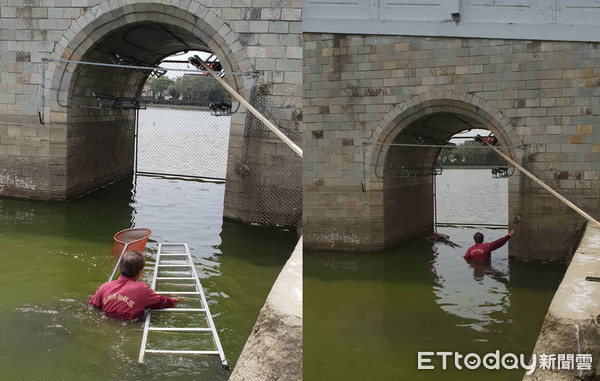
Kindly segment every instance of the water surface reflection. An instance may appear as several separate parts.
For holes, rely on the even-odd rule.
[[[454,228],[439,229],[461,248],[427,242],[424,234],[383,253],[354,253],[304,252],[304,379],[356,380],[361,379],[420,379],[427,380],[439,378],[467,380],[484,377],[500,380],[522,379],[521,371],[418,371],[417,366],[417,351],[441,351],[489,353],[498,350],[505,352],[528,353],[532,350],[548,306],[565,268],[560,264],[526,263],[509,260],[506,251],[497,251],[489,263],[473,267],[461,257],[472,243],[474,230]],[[486,241],[506,235],[505,229],[485,231]]]
[[[509,289],[510,273],[508,257],[508,244],[491,253],[493,258],[489,261],[467,261],[462,258],[462,254],[474,243],[472,239],[472,229],[440,228],[438,231],[444,234],[452,234],[452,240],[462,247],[455,248],[442,244],[432,245],[436,255],[432,265],[432,270],[437,275],[436,284],[433,289],[441,309],[465,320],[458,326],[466,326],[478,331],[488,331],[493,324],[503,323],[503,318],[510,305],[510,294]],[[506,235],[505,229],[500,229],[495,230],[485,229],[485,243]]]
[[[0,368],[5,379],[45,380],[50,379],[77,379],[96,380],[119,379],[125,374],[134,379],[199,379],[226,380],[230,374],[220,368],[219,359],[179,356],[150,356],[145,366],[138,366],[137,362],[143,326],[141,322],[123,322],[109,319],[87,305],[88,298],[110,275],[116,260],[111,254],[113,236],[117,231],[134,226],[151,228],[153,232],[147,245],[148,264],[142,280],[150,281],[158,242],[184,242],[189,244],[225,351],[230,363],[234,365],[273,283],[296,243],[295,232],[254,227],[222,220],[224,184],[219,184],[159,178],[138,177],[134,191],[129,178],[67,203],[51,203],[0,199],[0,274]],[[169,336],[164,343],[169,344]]]

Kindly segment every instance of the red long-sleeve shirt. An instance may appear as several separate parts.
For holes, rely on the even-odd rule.
[[[483,261],[491,259],[491,252],[501,247],[510,239],[510,235],[506,235],[506,236],[492,242],[488,243],[477,243],[473,246],[469,248],[464,256],[465,259],[479,261]]]
[[[145,309],[159,309],[173,307],[175,304],[175,300],[158,294],[151,289],[147,284],[141,281],[137,281],[122,275],[117,280],[111,281],[103,284],[91,298],[89,303],[95,307],[102,308],[106,315],[126,320],[135,319],[143,315]]]

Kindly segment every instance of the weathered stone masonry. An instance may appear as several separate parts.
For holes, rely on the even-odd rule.
[[[170,0],[144,1],[122,0],[0,0],[0,185],[5,196],[58,200],[68,198],[130,173],[133,165],[134,111],[80,109],[81,105],[92,91],[120,97],[131,97],[138,94],[145,79],[144,73],[115,68],[103,68],[51,62],[45,68],[45,109],[42,110],[42,58],[78,60],[112,63],[107,56],[116,53],[134,55],[141,63],[154,64],[167,55],[184,50],[207,49],[215,53],[228,71],[246,72],[257,71],[262,74],[260,84],[268,84],[273,101],[289,121],[297,120],[301,112],[301,2],[297,0],[228,0],[220,1]],[[240,174],[245,118],[245,111],[232,116],[225,208],[225,215],[243,219],[243,179]],[[252,81],[248,80],[235,84],[246,98]],[[147,32],[139,34],[134,28],[145,28]],[[167,28],[169,33],[152,31]],[[45,123],[40,125],[38,111]],[[132,44],[126,45],[124,35]]]
[[[409,182],[393,184],[391,175],[397,165],[411,161],[431,166],[435,152],[402,155],[375,143],[406,143],[408,137],[428,133],[422,120],[435,115],[458,116],[471,127],[490,129],[504,146],[527,145],[527,162],[534,164],[541,179],[597,218],[600,202],[600,52],[595,43],[424,37],[380,36],[304,33],[304,206],[304,245],[308,248],[379,250],[405,239],[431,225],[430,184],[417,185],[424,194],[418,202],[415,188],[400,195],[399,186],[411,187]],[[564,258],[541,233],[542,228],[556,233],[563,239],[570,239],[581,226],[564,226],[564,217],[573,213],[546,192],[523,194],[518,176],[509,180],[509,223],[521,232],[518,239],[511,240],[511,249],[523,256],[550,258]],[[445,124],[440,135],[431,137],[440,141],[463,129],[465,124]],[[366,153],[366,181],[362,181],[362,143],[368,143]],[[520,159],[513,150],[513,157]]]

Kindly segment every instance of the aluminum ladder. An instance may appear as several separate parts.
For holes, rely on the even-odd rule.
[[[147,311],[138,363],[143,363],[145,353],[154,353],[188,354],[201,355],[218,355],[224,368],[229,369],[213,320],[187,244],[183,243],[159,243],[151,288],[159,294],[166,295],[196,296],[201,304],[201,308],[170,308],[151,310]],[[150,331],[185,332],[211,332],[213,341],[217,350],[187,350],[147,349],[147,340]],[[203,314],[208,323],[208,327],[197,328],[193,327],[167,327],[151,326],[152,314],[175,313]],[[157,281],[188,281],[180,284],[187,287],[186,291],[166,291],[156,290]],[[167,272],[169,276],[159,276],[160,271]],[[195,291],[189,291],[191,286],[195,286]]]

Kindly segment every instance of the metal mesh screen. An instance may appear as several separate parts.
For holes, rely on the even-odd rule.
[[[237,112],[240,106],[213,77],[205,75],[185,75],[174,80],[174,85],[166,89],[154,80],[146,85],[145,95],[154,97],[148,104],[148,108],[139,111],[137,173],[153,173],[199,177],[224,180],[226,176],[230,118],[229,114]],[[247,110],[241,168],[243,201],[243,220],[258,225],[300,226],[301,222],[302,198],[302,159],[255,116]],[[249,103],[289,137],[295,144],[300,144],[301,138],[298,127],[299,120],[295,120],[275,104],[270,93],[270,85],[266,84],[256,87],[256,82],[250,93]],[[241,82],[240,78],[234,78],[237,87]],[[172,99],[157,100],[155,96]]]
[[[508,226],[508,178],[493,176],[490,168],[476,167],[467,168],[451,167],[442,170],[439,175],[435,177],[435,196],[436,224],[465,225]]]
[[[462,145],[454,147],[442,148],[437,159],[437,174],[434,178],[435,222],[438,224],[463,225],[508,226],[508,178],[515,174],[515,168],[507,168],[506,161],[493,152],[491,148],[478,145]]]
[[[244,193],[248,195],[249,203],[248,207],[249,219],[257,224],[272,224],[275,220],[277,225],[292,226],[300,226],[302,211],[302,159],[273,133],[255,116],[248,112],[246,122],[244,137],[246,143],[243,160]],[[270,86],[263,85],[253,88],[250,102],[258,111],[280,129],[296,144],[301,144],[301,135],[298,128],[298,120],[292,120],[292,117],[286,117],[280,108],[275,106],[269,94]]]
[[[150,78],[144,88],[146,108],[138,111],[137,173],[154,173],[225,180],[230,126],[230,117],[228,112],[211,109],[214,104],[231,104],[231,98],[213,77],[202,75],[184,75],[174,79]]]

